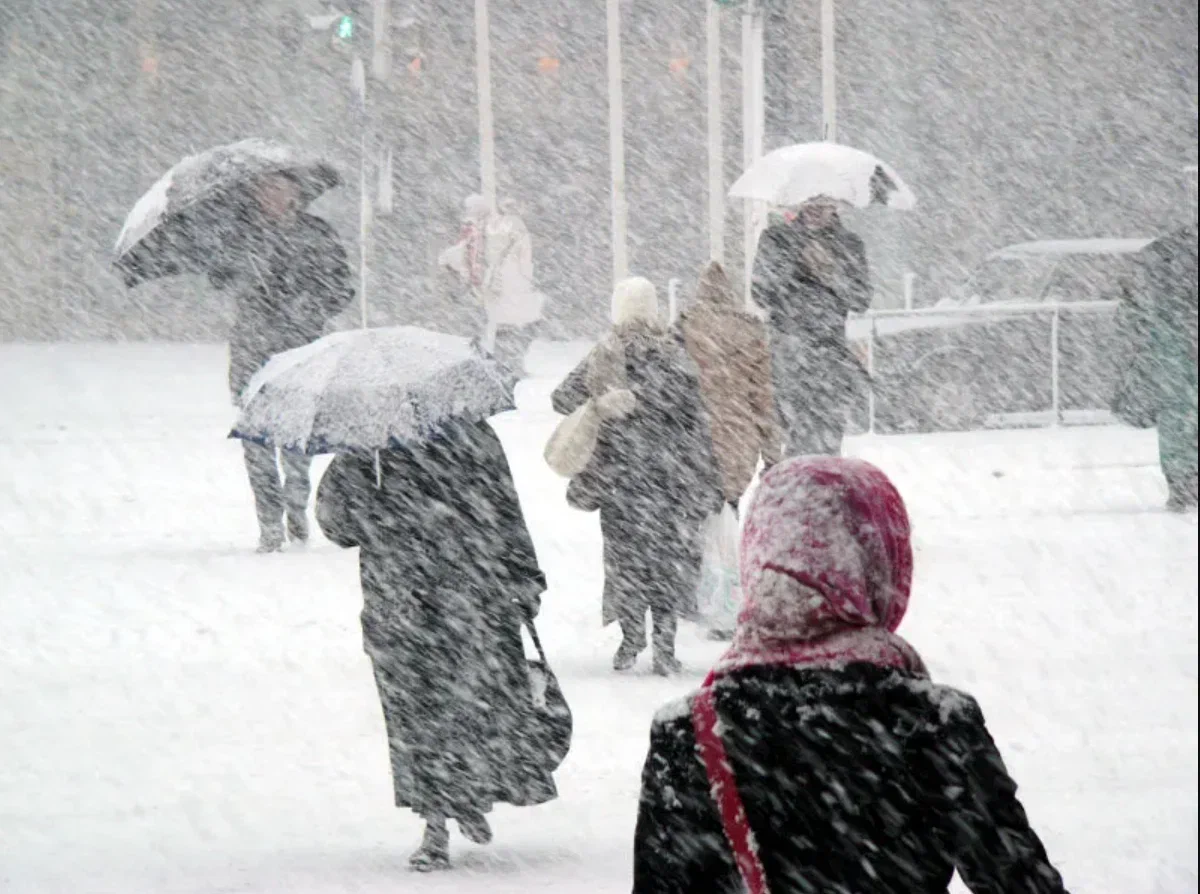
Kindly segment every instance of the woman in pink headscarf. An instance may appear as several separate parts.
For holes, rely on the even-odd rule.
[[[742,571],[745,602],[732,645],[698,693],[660,712],[652,729],[636,833],[634,894],[833,894],[944,894],[955,870],[977,894],[1063,894],[1063,884],[1030,825],[974,699],[931,681],[917,651],[896,633],[909,600],[913,568],[909,521],[903,500],[884,474],[866,461],[806,456],[778,465],[765,475],[743,528]]]

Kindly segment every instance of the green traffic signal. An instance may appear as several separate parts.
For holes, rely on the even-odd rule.
[[[343,40],[351,40],[354,35],[354,20],[352,15],[342,15],[338,21],[336,28],[337,37]]]

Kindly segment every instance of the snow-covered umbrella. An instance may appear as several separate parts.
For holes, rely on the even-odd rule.
[[[787,146],[770,152],[757,161],[734,183],[729,193],[731,197],[765,202],[776,206],[795,207],[811,199],[823,196],[863,209],[874,203],[906,211],[916,206],[916,197],[890,166],[870,153],[834,142],[813,142]]]
[[[128,216],[116,242],[114,264],[129,287],[163,276],[206,272],[225,255],[225,238],[242,230],[240,219],[247,206],[247,188],[258,178],[271,173],[285,173],[298,183],[305,206],[341,182],[335,168],[288,145],[255,138],[213,148],[187,157],[171,168],[139,199]]]
[[[413,327],[390,327],[339,332],[272,358],[249,383],[242,399],[242,411],[230,436],[309,455],[344,452],[368,452],[428,441],[456,420],[479,421],[513,408],[513,379],[501,364],[479,353],[465,338]]]

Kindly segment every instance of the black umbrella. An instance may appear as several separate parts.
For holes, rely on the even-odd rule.
[[[286,145],[259,139],[248,139],[187,157],[170,169],[133,207],[117,240],[115,265],[129,288],[159,277],[187,273],[203,273],[212,270],[226,254],[226,239],[244,230],[251,206],[248,188],[256,179],[269,174],[285,174],[299,185],[304,206],[341,182],[338,173],[329,165]]]

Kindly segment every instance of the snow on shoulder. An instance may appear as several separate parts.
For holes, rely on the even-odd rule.
[[[978,710],[976,702],[970,695],[948,686],[935,683],[927,679],[906,678],[902,682],[909,690],[927,697],[938,709],[941,722],[946,723],[953,719],[968,717]]]
[[[656,711],[653,720],[654,726],[665,725],[691,716],[693,699],[697,693],[689,693],[688,695],[675,699],[665,704]]]

